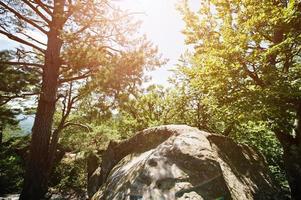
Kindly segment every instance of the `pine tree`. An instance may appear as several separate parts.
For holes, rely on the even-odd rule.
[[[143,39],[134,37],[137,24],[132,22],[130,14],[122,11],[108,0],[16,0],[2,0],[0,4],[0,33],[25,47],[16,51],[16,59],[4,64],[25,67],[30,71],[38,72],[41,80],[38,103],[32,133],[29,161],[27,166],[23,190],[20,199],[41,199],[47,191],[48,180],[52,170],[59,134],[65,126],[68,116],[79,96],[72,96],[70,91],[65,96],[58,93],[59,88],[73,88],[72,82],[84,80],[82,83],[93,78],[94,74],[112,65],[116,59],[126,56],[131,52],[138,52],[142,60],[151,51],[150,46],[145,43]],[[53,119],[57,103],[63,97],[67,102],[63,100],[65,109],[58,127],[53,127]],[[134,73],[141,73],[148,63],[140,62],[140,69]]]

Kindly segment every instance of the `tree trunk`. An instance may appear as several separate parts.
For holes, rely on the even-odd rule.
[[[288,134],[284,133],[281,131],[277,131],[276,134],[277,138],[281,144],[283,148],[283,158],[286,175],[290,188],[291,192],[291,196],[293,200],[300,200],[301,198],[301,102],[297,102],[296,108],[297,126],[295,130],[295,134]]]
[[[289,145],[287,148],[284,148],[284,153],[283,157],[285,166],[286,174],[290,186],[292,198],[294,200],[300,200],[301,198],[301,101],[299,100],[296,106],[297,108],[296,112],[297,120],[297,126],[295,130],[295,135],[294,139]]]
[[[2,145],[3,137],[3,131],[1,126],[0,128],[0,145]]]
[[[285,167],[286,175],[288,182],[290,187],[292,200],[300,200],[301,198],[301,146],[299,145],[291,145],[288,149],[284,150],[283,158]]]
[[[54,6],[53,19],[50,25],[48,36],[47,48],[45,54],[45,63],[43,71],[41,94],[39,98],[38,105],[32,132],[29,161],[27,165],[23,189],[20,198],[25,200],[42,199],[47,192],[51,167],[48,162],[49,158],[49,146],[52,133],[53,116],[54,116],[57,92],[58,87],[59,69],[61,64],[60,61],[60,54],[62,43],[61,39],[58,37],[63,26],[63,15],[65,0],[54,0]]]

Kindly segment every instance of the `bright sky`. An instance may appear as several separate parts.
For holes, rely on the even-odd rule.
[[[177,62],[181,54],[185,52],[184,40],[184,36],[181,32],[184,27],[184,21],[183,23],[180,13],[176,9],[176,5],[179,0],[119,0],[118,3],[121,8],[130,10],[134,12],[141,12],[146,13],[137,15],[138,19],[143,21],[141,29],[141,33],[146,34],[149,40],[153,42],[159,49],[160,53],[162,53],[163,57],[169,59],[169,62],[164,66],[162,68],[150,73],[152,77],[152,82],[158,84],[162,84],[166,85],[168,82],[168,77],[172,75],[172,74],[169,70],[173,68]],[[0,49],[9,48],[14,47],[13,43],[9,42],[2,36],[0,36]],[[191,0],[191,6],[195,8],[200,0]]]
[[[160,53],[162,53],[163,57],[168,59],[169,61],[166,65],[159,69],[151,73],[152,78],[152,82],[159,84],[167,84],[167,78],[173,74],[169,70],[173,68],[177,62],[177,61],[180,56],[184,51],[184,36],[180,33],[184,27],[184,22],[183,22],[179,13],[176,9],[176,4],[178,0],[125,0],[120,3],[121,7],[128,8],[129,10],[141,12],[146,13],[136,17],[144,22],[143,23],[141,28],[141,32],[146,34],[149,40],[151,40],[154,44],[158,46]]]
[[[154,45],[158,46],[159,50],[163,57],[169,59],[169,61],[166,65],[161,68],[150,73],[152,77],[152,83],[168,85],[168,77],[172,76],[172,72],[168,71],[175,66],[182,53],[184,53],[186,48],[184,44],[184,36],[181,32],[184,27],[184,23],[180,14],[176,9],[176,5],[179,0],[119,0],[120,7],[130,10],[134,12],[142,12],[146,14],[137,15],[138,19],[143,21],[143,23],[140,32],[147,35],[148,39],[154,43]],[[0,49],[6,49],[15,47],[17,44],[8,40],[4,37],[0,35]],[[32,120],[30,117],[29,120],[21,121],[21,125],[28,133],[32,125]],[[199,1],[199,0],[191,0],[191,6],[196,9]]]

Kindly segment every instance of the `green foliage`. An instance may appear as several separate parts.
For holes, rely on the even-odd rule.
[[[129,100],[125,102],[119,107],[117,118],[122,125],[118,127],[130,129],[135,132],[152,126],[167,124],[185,124],[197,127],[203,130],[211,131],[209,124],[211,119],[208,109],[202,105],[199,99],[199,95],[193,92],[186,86],[186,81],[180,83],[175,83],[176,87],[167,89],[161,86],[155,85],[149,86],[143,93],[139,93]],[[129,132],[129,130],[124,130],[124,132]]]
[[[196,13],[189,8],[189,1],[184,0],[179,7],[186,25],[184,32],[186,39],[186,43],[193,46],[194,50],[190,55],[186,56],[184,61],[178,68],[178,73],[182,80],[186,80],[189,90],[198,95],[198,101],[206,108],[205,112],[209,112],[210,119],[208,125],[212,130],[232,137],[239,141],[256,147],[265,154],[271,167],[278,178],[279,182],[283,182],[284,178],[283,171],[283,164],[281,160],[282,148],[274,133],[294,136],[296,113],[296,108],[301,98],[301,78],[300,46],[301,20],[300,3],[293,1],[252,1],[248,0],[238,1],[201,1],[200,9]]]
[[[68,153],[63,160],[56,166],[53,174],[50,181],[50,186],[51,186],[54,193],[58,193],[64,196],[71,195],[75,196],[78,198],[82,197],[81,198],[85,197],[86,191],[87,182],[86,167],[87,167],[86,160],[84,156],[79,154],[72,154],[76,156],[72,157]]]
[[[1,131],[4,130],[5,127],[12,125],[17,125],[18,123],[17,119],[16,121],[16,117],[20,112],[20,110],[18,109],[12,109],[8,107],[10,106],[4,106],[0,107],[0,127]]]
[[[299,34],[301,30],[295,25],[300,23],[300,12],[296,12],[297,6],[293,1],[287,6],[271,1],[254,2],[246,0],[229,2],[223,1],[210,1],[210,4],[203,2],[200,11],[196,13],[192,12],[186,3],[181,9],[187,26],[184,32],[187,37],[187,44],[194,44],[195,51],[190,60],[191,65],[178,68],[189,80],[190,86],[205,96],[202,101],[208,104],[226,118],[238,121],[258,118],[268,122],[273,130],[280,129],[290,133],[294,126],[295,113],[295,103],[300,97],[300,62],[299,45],[300,39]],[[294,24],[290,20],[288,14],[294,12]],[[238,116],[234,118],[230,116]]]
[[[24,161],[22,157],[16,153],[25,147],[28,146],[29,142],[29,138],[27,137],[14,137],[5,142],[0,145],[0,195],[8,194],[12,193],[16,193],[20,192],[23,183],[24,167]]]
[[[22,66],[7,64],[4,63],[13,60],[13,52],[11,51],[1,51],[0,54],[0,105],[1,105],[6,101],[11,99],[9,98],[18,97],[22,97],[23,92],[24,93],[35,93],[37,88],[33,87],[39,83],[39,79],[37,78],[38,72],[32,71],[28,71],[27,67]]]
[[[87,129],[78,128],[77,126],[71,126],[63,132],[60,142],[63,145],[68,149],[69,149],[74,152],[87,152],[85,153],[91,152],[94,150],[104,149],[110,140],[115,140],[119,139],[121,134],[120,135],[114,127],[115,126],[110,126],[110,124],[97,125],[89,124],[89,128]]]
[[[88,9],[94,2],[87,1],[85,6],[78,1],[74,6],[74,14],[70,20],[79,25],[92,25],[79,34],[74,34],[73,26],[66,25],[61,37],[64,42],[61,58],[65,61],[61,70],[57,109],[54,127],[61,127],[59,144],[69,151],[61,163],[57,165],[50,185],[60,192],[71,190],[77,193],[84,193],[86,184],[86,162],[85,157],[88,153],[105,148],[110,140],[118,140],[127,138],[139,131],[149,127],[165,124],[186,124],[208,131],[227,135],[239,142],[253,146],[260,150],[266,157],[272,172],[283,187],[287,186],[284,174],[284,164],[281,157],[283,150],[274,133],[279,131],[294,135],[296,116],[296,102],[301,101],[301,61],[300,52],[301,36],[300,3],[293,1],[263,1],[241,0],[228,1],[220,0],[202,1],[199,12],[190,11],[188,0],[183,0],[183,4],[179,8],[187,25],[184,31],[187,44],[194,46],[194,51],[184,57],[176,72],[176,77],[171,80],[175,87],[167,89],[161,86],[153,85],[144,90],[140,86],[146,79],[144,72],[165,63],[157,54],[157,50],[143,37],[134,38],[129,36],[135,32],[137,24],[132,24],[127,17],[118,22],[119,12],[115,13],[111,24],[107,22],[102,27],[97,20],[93,21],[95,13]],[[36,92],[38,81],[36,72],[11,65],[0,65],[0,104],[4,105],[9,98],[28,92]],[[12,151],[16,145],[8,141],[1,149],[0,171],[1,183],[0,188],[8,188],[3,193],[19,190],[23,171],[21,159]],[[16,124],[15,116],[19,112],[6,105],[0,107],[0,128]],[[119,36],[97,41],[91,32],[107,34],[112,31],[116,33],[125,33]],[[94,5],[94,9],[104,13],[104,21],[109,19],[112,14],[105,5]],[[7,61],[11,59],[9,52],[0,52],[0,61]],[[86,12],[85,18],[81,21],[81,8]],[[70,83],[69,78],[84,77]],[[71,158],[72,153],[80,157],[75,159]],[[112,41],[117,43],[110,47]],[[38,58],[39,63],[44,59]],[[34,13],[27,13],[30,17]]]
[[[284,164],[282,158],[283,150],[279,142],[276,138],[274,134],[269,128],[268,124],[262,121],[260,122],[254,122],[250,121],[244,124],[240,124],[232,135],[233,138],[237,141],[248,145],[254,147],[258,150],[264,155],[275,180],[282,186],[282,188],[287,190],[288,185],[285,174],[284,168]]]
[[[35,94],[39,80],[37,77],[37,72],[32,73],[22,66],[16,66],[4,63],[13,60],[12,51],[1,51],[0,54],[0,132],[5,131],[5,128],[15,126],[20,122],[15,118],[23,111],[19,108],[17,108],[11,104],[7,104],[12,100],[19,98],[23,98],[25,99],[28,94]]]

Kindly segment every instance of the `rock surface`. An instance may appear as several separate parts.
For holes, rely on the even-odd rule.
[[[237,144],[230,139],[226,137],[209,133],[184,125],[168,125],[147,129],[139,133],[129,140],[118,143],[111,143],[108,148],[103,154],[103,158],[100,171],[98,191],[92,191],[94,200],[169,200],[177,199],[181,200],[234,199],[241,200],[256,199],[260,200],[273,199],[281,199],[277,194],[279,191],[270,177],[268,169],[263,156],[247,146]]]

